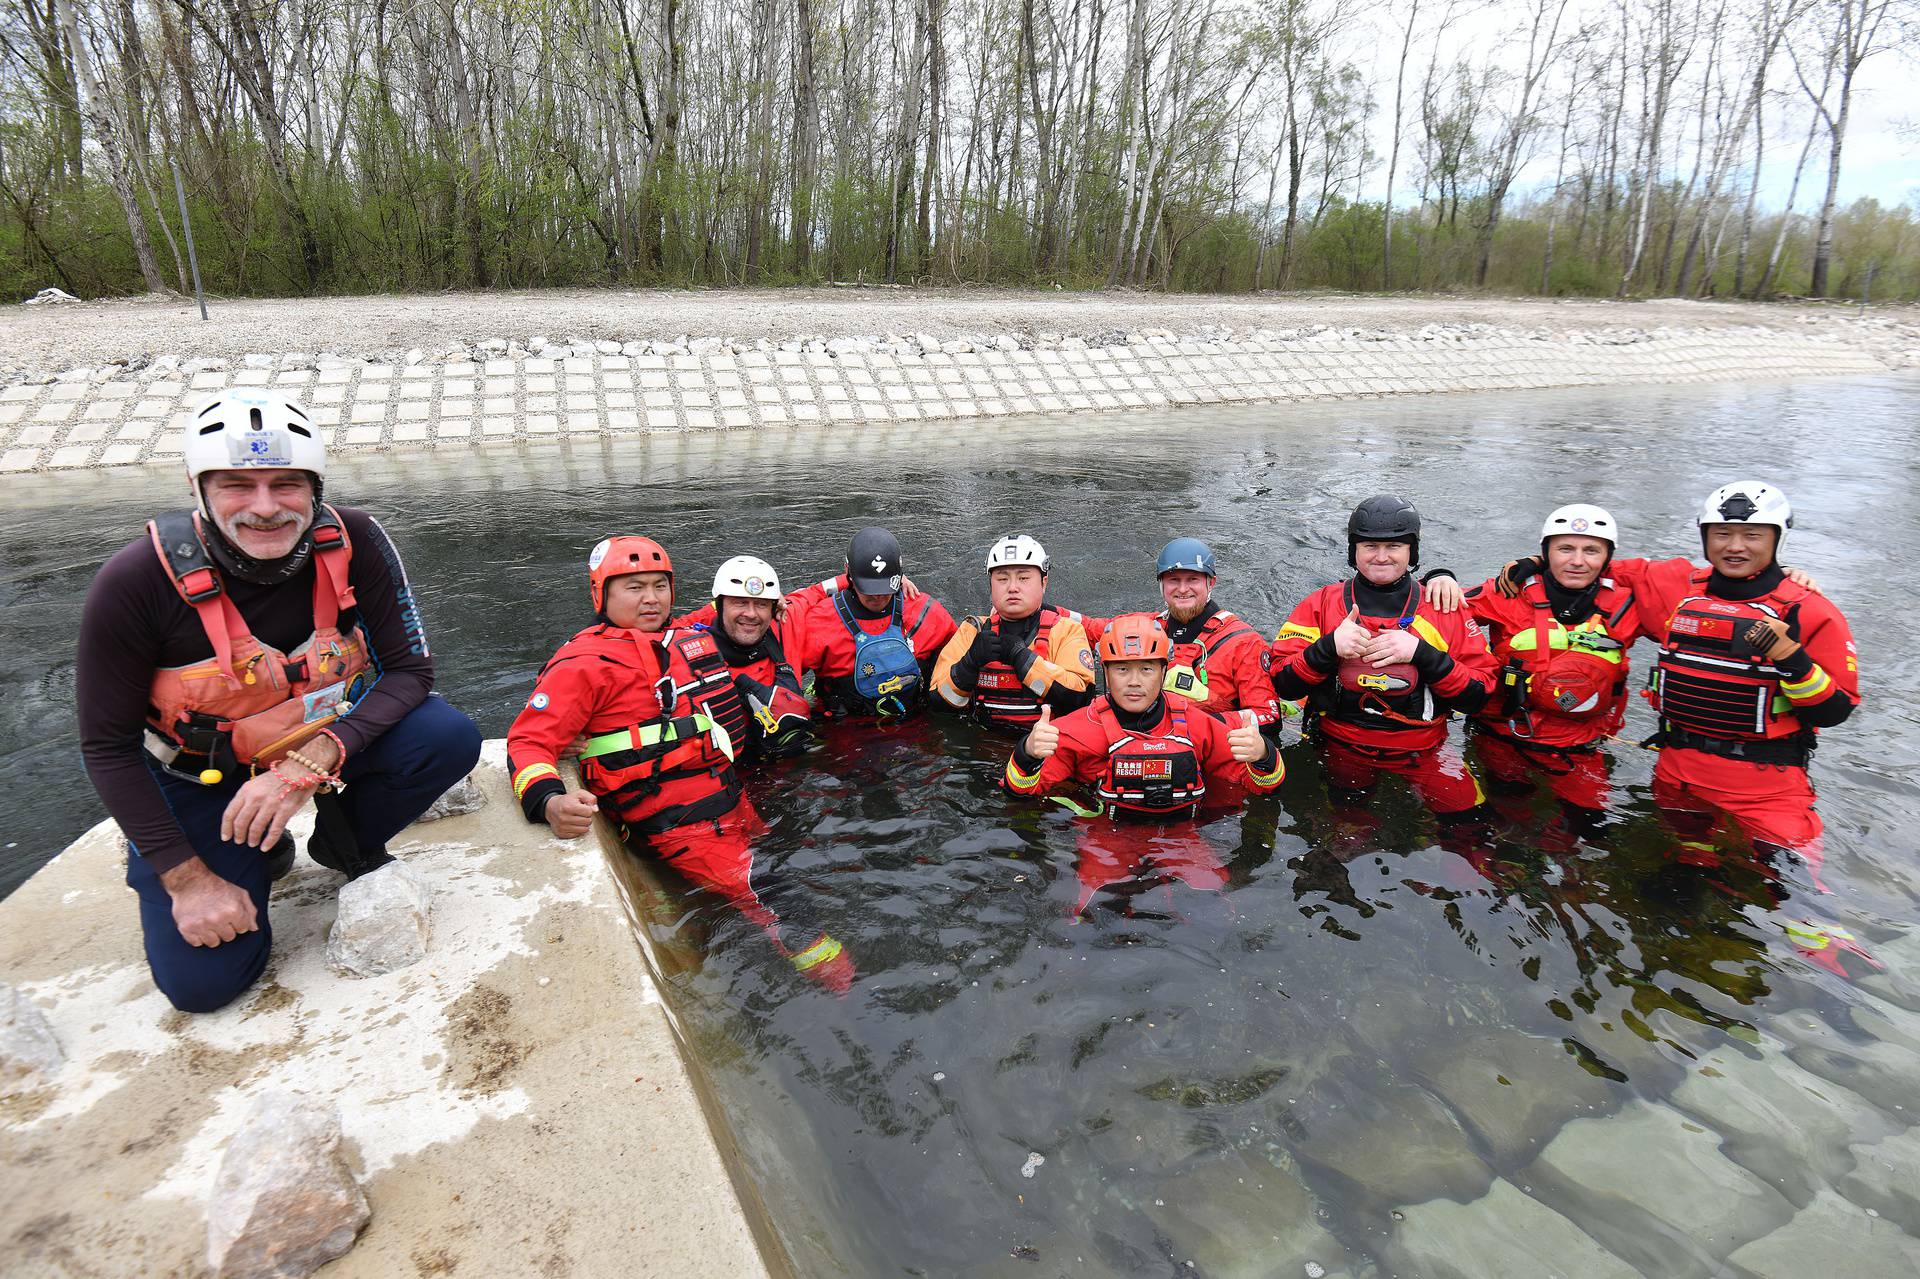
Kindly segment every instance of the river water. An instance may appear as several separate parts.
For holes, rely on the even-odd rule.
[[[1814,769],[1828,831],[1824,897],[1791,867],[1777,887],[1735,858],[1714,875],[1674,865],[1647,795],[1651,755],[1617,745],[1614,823],[1593,845],[1556,838],[1547,805],[1509,804],[1500,836],[1471,861],[1442,850],[1413,796],[1388,781],[1364,825],[1334,815],[1311,747],[1290,740],[1285,787],[1199,832],[1229,874],[1220,893],[1152,881],[1101,894],[1077,916],[1082,828],[1064,811],[1010,802],[994,788],[1008,743],[940,717],[873,734],[836,726],[813,753],[758,778],[754,798],[769,824],[756,877],[773,904],[826,921],[861,969],[845,1001],[806,987],[737,916],[692,897],[651,925],[688,963],[669,987],[791,1257],[802,1274],[1124,1275],[1483,1274],[1527,1256],[1512,1272],[1713,1274],[1730,1254],[1750,1272],[1780,1226],[1870,1265],[1920,1240],[1920,952],[1914,848],[1919,661],[1905,650],[1905,599],[1872,594],[1920,545],[1913,438],[1920,380],[1890,378],[1762,386],[1486,395],[929,427],[673,437],[340,463],[329,494],[377,512],[407,556],[447,696],[500,736],[545,655],[587,620],[582,560],[604,532],[652,532],[677,556],[685,602],[728,553],[765,553],[796,583],[832,571],[852,529],[881,522],[900,533],[910,574],[961,613],[985,607],[981,557],[997,533],[1029,530],[1053,552],[1052,598],[1095,613],[1154,605],[1153,553],[1174,532],[1214,544],[1222,601],[1270,634],[1298,597],[1344,571],[1344,515],[1359,498],[1386,489],[1414,496],[1427,519],[1423,558],[1474,580],[1530,546],[1545,511],[1573,499],[1609,506],[1632,554],[1697,551],[1691,513],[1710,486],[1752,474],[1781,483],[1799,514],[1785,558],[1812,571],[1853,621],[1868,704],[1824,740]],[[0,488],[1,889],[10,889],[101,813],[79,767],[71,723],[71,635],[92,568],[180,491],[170,475],[13,479]],[[1889,970],[1829,973],[1797,957],[1781,928],[1789,919],[1844,924]],[[1650,730],[1638,698],[1626,738]]]

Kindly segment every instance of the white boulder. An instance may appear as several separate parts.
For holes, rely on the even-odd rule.
[[[270,1093],[258,1098],[228,1145],[217,1174],[208,1207],[208,1263],[219,1279],[262,1279],[305,1276],[348,1251],[370,1216],[369,1204],[341,1152],[341,1121],[334,1106],[314,1098],[288,1093]]]
[[[360,977],[383,975],[414,964],[426,955],[431,925],[431,893],[419,876],[402,862],[394,861],[347,883],[340,891],[337,916],[328,936],[327,953],[329,966],[340,973]]]
[[[0,1083],[8,1083],[34,1076],[49,1077],[58,1070],[65,1060],[64,1054],[43,1013],[32,1001],[9,985],[0,982]]]

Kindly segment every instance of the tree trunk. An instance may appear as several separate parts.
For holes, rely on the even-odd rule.
[[[55,0],[58,21],[71,54],[84,100],[84,110],[107,157],[111,184],[126,220],[140,272],[149,292],[165,292],[166,287],[136,195],[128,152],[129,138],[94,71],[86,46],[81,42],[71,0]]]
[[[813,195],[817,180],[819,157],[819,112],[816,84],[816,62],[814,46],[814,22],[811,0],[795,0],[794,89],[795,133],[791,222],[792,247],[796,273],[804,276],[810,271],[813,235]]]

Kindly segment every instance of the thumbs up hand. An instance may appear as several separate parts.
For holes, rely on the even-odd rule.
[[[1025,748],[1027,755],[1043,760],[1051,757],[1057,751],[1059,740],[1059,730],[1051,721],[1052,710],[1050,706],[1042,704],[1039,717],[1026,736]]]
[[[1238,726],[1228,732],[1228,742],[1233,758],[1242,763],[1251,764],[1259,762],[1266,754],[1267,742],[1260,732],[1256,715],[1252,710],[1243,710],[1238,713],[1242,717]]]
[[[1341,659],[1352,660],[1360,657],[1372,638],[1372,633],[1359,620],[1359,612],[1356,604],[1334,630],[1333,640],[1336,653]]]

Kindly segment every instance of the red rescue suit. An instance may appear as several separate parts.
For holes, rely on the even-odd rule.
[[[725,815],[737,804],[742,789],[733,764],[734,742],[746,737],[747,715],[710,635],[700,630],[672,630],[657,634],[602,625],[587,628],[563,645],[541,673],[534,692],[509,731],[508,751],[514,789],[530,820],[542,821],[547,798],[565,792],[556,770],[560,752],[583,732],[590,743],[581,760],[582,783],[601,800],[602,809],[625,830],[644,837]]]
[[[1857,653],[1846,620],[1829,599],[1786,580],[1774,564],[1751,580],[1732,581],[1682,559],[1615,561],[1612,575],[1632,586],[1650,631],[1662,638],[1660,654],[1648,694],[1660,716],[1660,754],[1654,777],[1655,800],[1683,819],[1675,824],[1698,845],[1719,812],[1732,816],[1753,841],[1794,849],[1817,869],[1822,828],[1807,770],[1818,729],[1841,723],[1860,701]],[[1760,619],[1781,619],[1802,648],[1778,666],[1756,655],[1742,637],[1744,632]]]
[[[784,926],[753,890],[751,842],[763,826],[743,793],[733,760],[734,742],[746,740],[750,716],[711,634],[694,628],[651,633],[599,624],[577,634],[543,668],[534,691],[508,732],[508,765],[514,790],[530,821],[542,822],[547,801],[567,791],[557,769],[559,754],[583,733],[588,738],[580,759],[580,776],[629,846],[657,856],[696,885],[719,893],[772,936],[777,946],[809,978],[844,993],[854,969],[838,942],[823,933]]]
[[[1262,730],[1275,733],[1284,713],[1272,687],[1268,645],[1248,623],[1210,599],[1196,616],[1183,623],[1174,621],[1165,609],[1157,614],[1173,645],[1164,690],[1187,698],[1218,715],[1227,716],[1241,709],[1252,710]],[[1090,646],[1097,644],[1111,618],[1082,618]]]
[[[1285,767],[1278,750],[1269,743],[1265,759],[1246,765],[1232,757],[1226,723],[1178,694],[1166,694],[1138,717],[1120,711],[1104,696],[1054,722],[1060,738],[1054,754],[1042,762],[1026,755],[1024,739],[1009,759],[1003,783],[1013,793],[1041,798],[1072,782],[1091,786],[1099,802],[1094,810],[1068,805],[1093,819],[1128,818],[1155,823],[1163,838],[1143,834],[1137,839],[1103,831],[1084,840],[1078,872],[1082,881],[1081,906],[1104,885],[1135,876],[1147,862],[1199,888],[1216,889],[1224,884],[1224,869],[1185,824],[1201,805],[1232,804],[1250,793],[1272,791],[1284,781]]]
[[[1460,761],[1440,751],[1452,713],[1478,713],[1494,688],[1495,664],[1479,624],[1466,609],[1443,614],[1425,602],[1419,583],[1410,577],[1385,591],[1352,580],[1323,587],[1301,601],[1277,635],[1270,652],[1274,691],[1284,700],[1308,699],[1311,726],[1323,744],[1331,787],[1348,792],[1368,791],[1384,771],[1403,775],[1436,814],[1451,815],[1473,809],[1485,800],[1477,784]],[[1341,660],[1333,647],[1334,630],[1358,606],[1360,623],[1375,631],[1397,628],[1410,631],[1419,641],[1413,661],[1377,670],[1362,662]]]
[[[358,627],[343,634],[336,625],[341,612],[356,605],[349,575],[352,547],[336,511],[322,504],[311,529],[314,563],[313,634],[285,653],[257,639],[229,597],[202,536],[199,514],[175,512],[148,522],[149,538],[171,583],[198,618],[212,649],[212,657],[186,667],[155,669],[150,686],[147,748],[161,764],[195,777],[208,768],[266,768],[347,714],[372,683],[370,650]]]
[[[1607,808],[1611,796],[1606,757],[1599,745],[1623,725],[1627,698],[1628,648],[1642,633],[1633,593],[1609,577],[1600,580],[1590,597],[1590,613],[1569,624],[1558,620],[1544,579],[1529,580],[1518,599],[1501,596],[1493,579],[1467,592],[1467,606],[1485,630],[1500,677],[1493,695],[1472,721],[1478,758],[1491,777],[1518,786],[1542,780],[1563,803],[1598,812]]]
[[[945,606],[928,594],[915,591],[896,597],[896,610],[876,617],[860,607],[844,574],[790,594],[784,602],[788,657],[796,672],[815,676],[815,695],[824,713],[832,716],[912,713],[925,704],[926,672],[957,626]],[[869,640],[886,636],[896,626],[894,612],[898,612],[898,632],[919,668],[917,675],[903,669],[895,678],[900,681],[897,699],[886,703],[860,693],[863,676],[856,659],[863,641],[855,638],[856,630]]]

